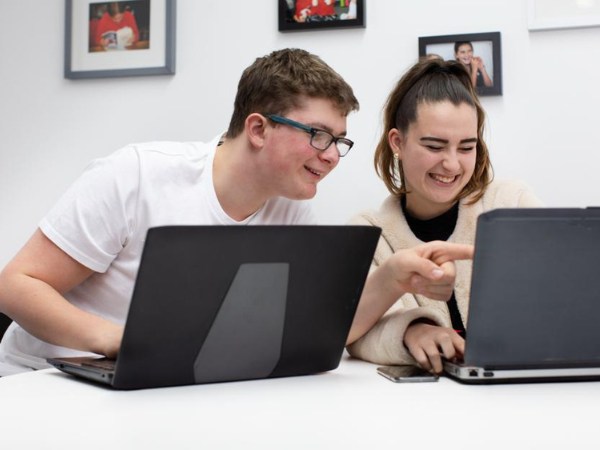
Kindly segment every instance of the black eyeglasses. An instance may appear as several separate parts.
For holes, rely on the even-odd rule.
[[[309,126],[281,116],[268,114],[270,115],[264,115],[273,122],[290,126],[304,131],[311,135],[310,141],[310,145],[314,148],[320,151],[324,151],[328,149],[333,142],[335,145],[340,157],[343,157],[348,154],[354,143],[349,139],[342,137],[336,137],[327,131]]]

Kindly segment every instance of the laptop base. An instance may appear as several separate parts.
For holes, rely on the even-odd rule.
[[[65,357],[61,358],[51,358],[47,359],[47,362],[63,372],[107,385],[113,386],[114,369],[102,368],[95,364],[94,361],[99,360],[105,360],[105,358],[85,357]]]
[[[545,382],[578,381],[600,381],[600,367],[547,368],[531,369],[492,369],[472,366],[446,361],[444,364],[444,373],[450,378],[461,383],[470,384],[495,384]]]

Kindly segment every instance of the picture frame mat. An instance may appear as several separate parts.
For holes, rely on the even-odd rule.
[[[98,0],[72,0],[71,27],[71,71],[75,72],[82,71],[89,71],[133,69],[164,66],[166,58],[166,14],[166,0],[154,0],[150,1],[151,9],[150,19],[151,39],[151,48],[128,51],[110,51],[89,53],[88,48],[88,38],[89,8],[91,3],[98,3]]]

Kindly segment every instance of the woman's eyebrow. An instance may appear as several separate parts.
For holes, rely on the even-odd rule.
[[[420,137],[420,141],[431,141],[445,144],[449,143],[449,141],[445,139],[430,136]],[[475,137],[471,138],[467,138],[460,141],[461,144],[468,143],[475,143],[479,140]]]
[[[449,141],[445,139],[435,137],[425,136],[420,138],[420,141],[430,141],[447,144]]]

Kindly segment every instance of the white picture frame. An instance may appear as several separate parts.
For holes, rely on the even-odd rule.
[[[528,0],[528,29],[531,31],[589,27],[600,26],[600,1],[596,0]]]
[[[70,79],[157,75],[170,75],[175,73],[175,40],[176,0],[138,0],[113,2],[104,2],[96,0],[66,0],[64,77]],[[134,13],[138,6],[138,22],[144,12],[145,26],[139,28],[140,40],[130,47],[110,49],[95,45],[92,41],[92,21],[98,18],[94,16],[95,8],[101,8],[105,11],[111,3],[121,4]]]

